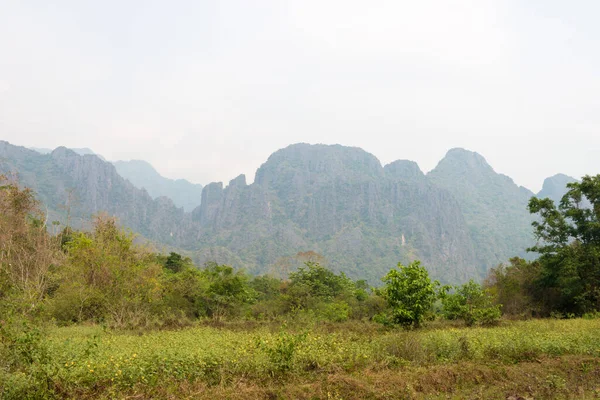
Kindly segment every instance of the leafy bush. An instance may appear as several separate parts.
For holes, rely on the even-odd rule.
[[[377,318],[378,322],[397,324],[407,327],[419,327],[427,315],[431,310],[436,297],[436,287],[439,283],[431,281],[427,270],[421,265],[419,261],[415,261],[407,266],[398,263],[397,269],[391,269],[383,279],[385,283],[382,293],[388,304],[389,308],[389,316],[382,315]]]
[[[281,374],[290,371],[293,367],[295,358],[299,345],[306,340],[307,333],[293,334],[286,332],[282,330],[276,338],[274,343],[270,344],[266,341],[262,340],[258,341],[258,347],[264,350],[268,356],[270,362],[272,366],[271,373],[274,374]]]
[[[500,305],[494,305],[492,296],[478,284],[471,279],[468,283],[454,288],[455,292],[450,294],[443,291],[441,296],[443,308],[442,313],[448,319],[452,320],[459,319],[464,321],[469,327],[476,324],[489,325],[496,323],[501,316]]]

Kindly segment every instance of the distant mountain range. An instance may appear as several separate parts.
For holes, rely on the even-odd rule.
[[[202,190],[202,185],[198,184],[194,184],[184,179],[179,179],[175,180],[163,177],[158,173],[150,163],[140,160],[131,160],[129,161],[117,161],[113,162],[119,175],[128,180],[136,187],[140,189],[144,189],[155,199],[162,196],[170,198],[177,207],[182,207],[185,211],[189,212],[200,205]],[[101,160],[106,161],[104,157],[88,148],[71,148],[71,150],[80,155],[97,155]],[[50,154],[53,150],[45,148],[38,148],[32,147],[31,149],[43,154]]]
[[[98,156],[101,160],[106,161],[106,160],[103,156],[96,153],[92,150],[89,148],[71,148],[69,149],[80,155],[94,155]],[[48,154],[52,153],[52,149],[45,148],[31,147],[30,149],[34,150],[42,154]]]
[[[62,146],[46,154],[0,141],[0,171],[18,173],[23,184],[32,187],[47,206],[49,217],[65,222],[68,214],[72,225],[82,224],[93,214],[103,210],[117,216],[123,224],[152,241],[187,252],[199,263],[211,260],[245,268],[253,273],[277,273],[286,269],[286,261],[299,252],[311,250],[321,254],[333,269],[343,271],[355,278],[365,278],[374,283],[399,261],[422,260],[434,278],[450,283],[463,282],[471,278],[482,279],[489,269],[513,256],[526,256],[525,249],[533,244],[531,221],[526,205],[533,193],[493,170],[481,155],[462,149],[451,149],[434,170],[425,175],[413,161],[401,160],[382,166],[377,158],[361,149],[336,145],[294,144],[276,152],[257,170],[254,183],[248,185],[243,174],[226,185],[211,182],[202,189],[200,205],[192,209],[193,202],[188,202],[185,211],[166,196],[154,197],[174,189],[148,164],[142,161],[109,163],[93,155],[81,155]],[[540,195],[558,199],[566,191],[565,184],[575,179],[562,175],[546,179]]]

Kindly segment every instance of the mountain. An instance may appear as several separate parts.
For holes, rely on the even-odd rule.
[[[138,189],[118,174],[114,166],[94,155],[79,155],[75,151],[60,146],[47,155],[26,148],[12,145],[4,141],[0,141],[0,173],[17,174],[20,182],[25,186],[32,188],[47,208],[48,219],[62,221],[63,225],[68,222],[75,227],[85,227],[93,215],[104,212],[117,216],[122,224],[150,239],[169,245],[178,243],[189,227],[189,219],[183,211],[175,206],[171,200],[163,197],[153,200],[146,191]]]
[[[133,160],[129,161],[117,161],[113,163],[121,176],[128,180],[136,187],[140,189],[146,189],[150,196],[155,199],[164,196],[170,198],[177,207],[181,207],[188,212],[192,211],[195,207],[199,206],[202,192],[202,185],[198,184],[193,184],[186,180],[182,179],[173,180],[161,176],[148,162],[140,160]],[[94,155],[105,161],[107,159],[88,148],[69,148],[74,152],[82,156],[89,155]],[[30,147],[30,149],[42,154],[51,154],[53,150],[45,148]]]
[[[528,201],[535,194],[527,189],[516,185],[509,177],[496,173],[483,157],[477,153],[461,149],[451,149],[433,170],[427,174],[433,184],[449,191],[457,201],[469,227],[470,235],[476,249],[477,269],[482,272],[517,255],[524,257],[527,256],[525,249],[534,243],[531,225],[533,218],[527,210]]]
[[[545,179],[543,185],[542,189],[537,195],[538,198],[549,198],[553,200],[555,204],[559,204],[563,196],[567,191],[566,185],[569,183],[577,182],[577,179],[563,174],[557,174],[553,176]]]
[[[52,152],[52,149],[46,148],[30,147],[29,149],[33,150],[41,154],[48,154]]]
[[[94,155],[100,158],[101,160],[106,161],[106,159],[102,156],[96,153],[92,150],[88,148],[71,148],[69,149],[80,155]],[[48,154],[52,153],[53,149],[43,148],[31,147],[30,149],[42,154]]]
[[[219,182],[207,184],[202,190],[200,205],[187,213],[167,197],[154,198],[144,189],[140,189],[119,174],[115,166],[92,155],[80,155],[62,146],[45,155],[0,141],[0,172],[18,171],[22,183],[33,188],[47,206],[50,220],[66,221],[67,214],[73,225],[80,225],[93,214],[103,210],[118,217],[122,224],[155,242],[187,252],[198,263],[214,261],[244,268],[253,273],[286,273],[295,266],[291,260],[300,252],[314,251],[322,255],[332,269],[378,284],[382,276],[399,261],[406,263],[419,258],[434,278],[450,284],[483,278],[489,268],[516,255],[524,255],[524,249],[533,243],[531,221],[526,205],[533,193],[516,185],[509,177],[496,173],[480,154],[460,149],[452,149],[431,172],[425,175],[413,161],[401,160],[382,166],[377,158],[361,149],[336,145],[295,144],[273,153],[257,171],[253,184],[247,184],[244,174],[232,180],[225,186]],[[140,168],[145,173],[155,171],[143,162]]]
[[[123,177],[129,180],[136,187],[146,189],[152,198],[157,198],[163,196],[168,197],[173,200],[174,204],[178,207],[182,207],[186,211],[191,211],[195,208],[200,205],[202,193],[202,185],[190,183],[189,181],[182,179],[173,180],[161,176],[148,162],[139,160],[132,160],[130,161],[117,161],[113,163],[118,173]]]
[[[457,203],[448,192],[432,185],[414,163],[399,161],[383,168],[374,156],[360,149],[337,146],[297,144],[275,152],[258,170],[253,184],[247,186],[244,175],[235,179],[225,188],[219,183],[208,184],[204,189],[201,207],[192,214],[202,227],[202,253],[213,254],[215,249],[224,248],[242,258],[250,272],[260,272],[267,265],[276,265],[280,257],[293,255],[300,251],[312,250],[322,254],[333,268],[342,270],[354,277],[369,278],[375,282],[400,260],[405,263],[418,258],[428,266],[432,275],[445,281],[463,281],[478,274],[474,267],[474,250],[468,234],[468,229]]]

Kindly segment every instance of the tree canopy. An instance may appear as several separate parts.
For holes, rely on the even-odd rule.
[[[532,198],[528,206],[531,213],[538,214],[539,220],[533,222],[534,232],[538,242],[531,250],[540,254],[539,261],[542,269],[538,281],[547,308],[577,315],[598,310],[600,306],[600,175],[583,177],[581,181],[567,184],[568,190],[557,206],[551,199]]]

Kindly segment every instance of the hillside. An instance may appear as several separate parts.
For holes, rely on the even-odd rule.
[[[150,163],[142,160],[132,160],[128,161],[117,161],[113,163],[119,175],[128,180],[137,188],[146,190],[150,196],[154,199],[161,197],[169,197],[177,207],[182,207],[187,213],[199,206],[202,192],[202,185],[198,184],[194,184],[184,179],[179,179],[175,180],[163,177],[158,173]],[[80,155],[94,155],[105,161],[107,160],[101,155],[88,148],[68,148]],[[46,148],[31,147],[30,149],[42,154],[50,154],[53,150]]]
[[[182,210],[175,207],[171,200],[164,198],[153,200],[146,191],[138,189],[119,175],[113,165],[93,155],[80,155],[67,148],[59,147],[48,154],[42,154],[26,148],[12,145],[4,141],[0,141],[0,173],[17,173],[20,183],[33,189],[47,208],[49,220],[58,220],[66,225],[68,217],[73,226],[84,227],[93,215],[102,212],[117,216],[122,224],[148,238],[170,245],[177,243],[188,224],[188,219]]]
[[[259,272],[266,265],[272,265],[283,256],[290,256],[299,251],[313,250],[324,255],[333,268],[342,270],[354,277],[367,277],[375,280],[399,261],[406,262],[418,258],[428,265],[433,275],[445,281],[461,281],[478,274],[474,267],[474,255],[466,224],[456,203],[449,193],[428,183],[425,177],[414,164],[407,168],[400,162],[384,169],[375,157],[361,149],[333,146],[299,144],[290,146],[273,154],[258,170],[253,185],[247,185],[243,176],[235,179],[225,188],[215,183],[205,186],[201,207],[193,213],[202,228],[201,252],[212,254],[215,248],[223,247],[242,258],[251,272]]]
[[[527,203],[534,193],[525,188],[517,186],[509,177],[496,173],[483,157],[477,153],[461,149],[452,149],[427,176],[432,183],[449,191],[457,201],[468,225],[472,241],[476,249],[477,267],[482,273],[513,256],[526,256],[525,249],[534,243],[531,225],[532,218],[527,209]]]
[[[189,252],[199,264],[210,260],[245,268],[253,273],[285,274],[294,266],[289,260],[299,252],[313,251],[322,255],[332,269],[345,272],[354,278],[368,278],[373,284],[398,261],[422,260],[434,277],[445,282],[463,282],[471,278],[481,279],[489,269],[515,255],[525,255],[524,249],[532,244],[531,221],[526,205],[533,193],[517,185],[509,178],[495,172],[479,154],[460,149],[451,150],[433,171],[425,175],[413,161],[399,160],[383,167],[377,158],[361,149],[339,146],[296,144],[277,151],[258,169],[253,183],[248,185],[243,174],[225,185],[211,182],[202,189],[200,206],[187,213],[166,197],[152,198],[151,194],[123,178],[114,166],[93,155],[79,155],[65,148],[59,148],[46,155],[0,141],[0,171],[18,171],[23,184],[32,187],[48,207],[49,218],[66,222],[68,209],[72,225],[80,224],[94,213],[105,211],[118,217],[122,224],[151,240]],[[142,170],[148,171],[149,165],[142,165]]]

